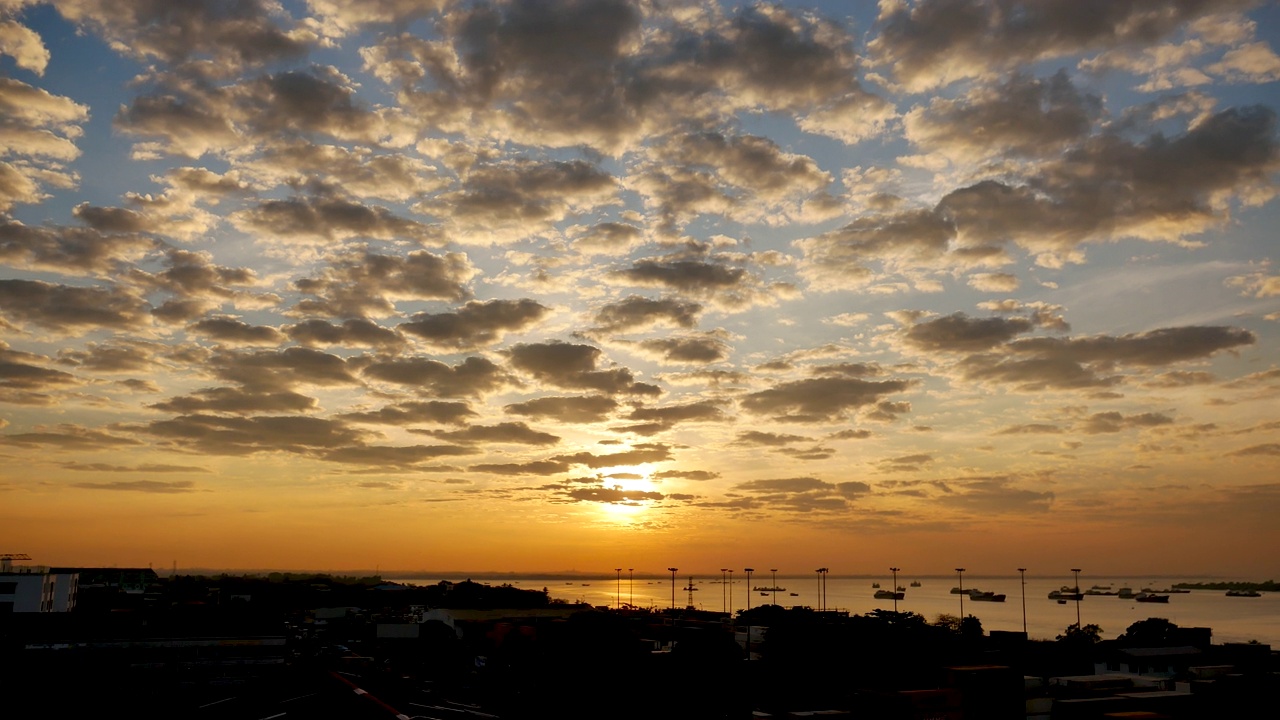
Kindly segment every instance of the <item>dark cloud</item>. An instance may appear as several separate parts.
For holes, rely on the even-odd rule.
[[[780,447],[799,442],[808,442],[812,439],[803,436],[760,431],[744,431],[738,433],[735,443],[746,445],[757,445],[771,447]]]
[[[217,455],[243,455],[268,451],[281,451],[304,453],[360,446],[365,434],[337,421],[312,417],[290,416],[228,417],[203,414],[190,414],[167,420],[156,421],[133,428],[137,432],[151,436],[162,442]]]
[[[146,463],[134,466],[115,465],[104,463],[89,463],[65,462],[58,464],[61,468],[74,471],[99,472],[146,473],[173,473],[177,472],[186,473],[206,473],[210,472],[207,468],[192,466]]]
[[[746,507],[768,507],[782,511],[806,513],[817,512],[843,512],[851,507],[850,502],[870,492],[870,485],[860,482],[829,483],[813,477],[786,478],[755,480],[733,485],[733,490],[752,494]]]
[[[285,338],[284,334],[272,327],[251,325],[235,318],[223,316],[203,319],[187,327],[189,332],[223,343],[236,346],[273,346],[281,344]]]
[[[31,432],[7,434],[0,436],[0,442],[27,448],[43,447],[56,448],[64,450],[88,450],[111,449],[141,446],[141,442],[135,439],[97,430],[65,424],[53,428]]]
[[[452,366],[438,361],[421,358],[412,358],[371,362],[363,368],[362,375],[367,378],[414,388],[420,393],[446,397],[461,397],[485,395],[515,385],[516,381],[500,367],[491,361],[481,357],[469,357],[457,365]]]
[[[1236,456],[1271,456],[1280,457],[1280,443],[1266,443],[1248,447],[1229,453],[1229,455]]]
[[[147,406],[153,409],[184,414],[189,414],[209,412],[238,414],[257,413],[280,413],[285,412],[302,413],[316,410],[318,404],[315,399],[291,391],[269,392],[254,392],[236,388],[221,387],[198,390],[184,396],[179,396]]]
[[[904,340],[909,345],[925,351],[970,352],[984,350],[1007,342],[1020,334],[1028,332],[1035,327],[1032,321],[1022,317],[1004,318],[1000,317],[972,318],[963,313],[959,312],[951,315],[915,324],[904,333]]]
[[[672,459],[670,446],[660,443],[645,443],[635,445],[632,449],[624,452],[600,455],[588,452],[583,452],[567,455],[558,456],[553,460],[584,465],[590,468],[598,468],[662,462]]]
[[[302,300],[296,307],[296,312],[329,317],[360,318],[367,315],[380,316],[392,315],[396,312],[394,302],[398,300],[438,300],[461,301],[471,297],[466,285],[477,272],[463,253],[437,255],[424,251],[413,251],[402,256],[371,253],[343,253],[330,260],[330,266],[318,277],[298,280],[294,285],[304,294],[315,296],[315,300]]]
[[[708,333],[703,335],[695,336],[659,338],[640,341],[637,346],[647,353],[668,363],[699,364],[708,364],[727,360],[733,349],[722,337],[722,333]]]
[[[550,312],[549,308],[531,299],[511,300],[471,301],[456,311],[436,314],[418,313],[396,327],[399,331],[419,338],[434,346],[448,349],[465,350],[496,343],[507,333],[523,331],[534,325]]]
[[[817,422],[841,419],[851,412],[879,401],[884,396],[903,392],[913,386],[912,382],[903,380],[869,381],[853,378],[819,377],[781,383],[769,389],[748,394],[740,400],[741,407],[751,413],[794,422]]]
[[[697,303],[667,298],[663,299],[653,299],[632,295],[622,300],[604,305],[597,312],[594,318],[596,330],[606,332],[622,332],[647,329],[665,325],[688,329],[695,326],[704,307]]]
[[[195,483],[191,481],[163,481],[140,480],[136,481],[120,481],[101,483],[84,482],[71,484],[71,487],[94,490],[137,492],[161,494],[172,494],[196,492]]]
[[[399,403],[373,411],[348,413],[339,415],[339,419],[355,422],[370,424],[404,426],[423,423],[460,425],[478,414],[465,403],[438,401],[412,401]]]
[[[40,390],[75,385],[80,382],[73,374],[42,366],[48,362],[48,358],[35,354],[13,350],[0,340],[0,388],[27,391]]]
[[[720,473],[712,471],[698,470],[687,471],[677,470],[666,470],[653,473],[651,477],[656,480],[671,479],[682,479],[698,481],[704,481],[716,479],[720,477]]]
[[[412,468],[423,462],[442,457],[451,457],[478,454],[478,450],[469,447],[450,445],[378,446],[353,445],[329,450],[320,455],[321,459],[331,462],[377,467]]]
[[[631,490],[625,490],[621,488],[592,487],[572,488],[564,493],[569,497],[579,502],[594,502],[614,504],[636,504],[646,501],[662,500],[667,496],[655,491]]]
[[[171,3],[163,0],[70,0],[58,4],[57,10],[70,21],[91,28],[119,50],[142,60],[155,58],[172,64],[198,58],[210,58],[217,64],[257,64],[276,59],[304,55],[318,39],[301,25],[286,31],[277,25],[283,19],[273,4],[256,0],[238,0],[216,3]]]
[[[339,356],[308,348],[290,347],[277,351],[221,351],[209,358],[208,365],[219,378],[244,385],[246,388],[267,390],[290,389],[298,385],[338,386],[359,384],[348,361]]]
[[[156,241],[145,236],[133,234],[105,234],[95,229],[51,226],[30,227],[15,220],[0,220],[0,261],[11,267],[53,272],[65,275],[105,275],[125,267],[127,263],[138,260],[157,246]]]
[[[506,422],[488,426],[477,425],[451,431],[441,430],[419,431],[451,442],[467,444],[474,443],[500,443],[544,446],[558,444],[561,438],[555,435],[533,429],[523,422]]]
[[[7,279],[0,281],[0,314],[16,322],[32,324],[50,330],[67,333],[89,331],[98,328],[120,330],[139,329],[147,323],[149,307],[145,301],[121,286],[95,286],[85,287],[64,285],[32,280]]]
[[[363,319],[348,319],[339,324],[334,324],[318,319],[312,319],[284,327],[284,333],[292,340],[304,346],[327,346],[366,347],[384,349],[395,349],[405,344],[405,340],[394,331],[380,326],[371,321]]]
[[[1048,491],[1035,491],[1015,487],[1013,479],[1004,477],[987,477],[983,478],[968,478],[945,481],[949,491],[940,495],[939,500],[944,504],[979,513],[1011,513],[1047,511],[1056,499],[1055,493]]]
[[[1249,7],[1254,0],[1068,0],[985,2],[981,0],[924,0],[910,4],[900,3],[884,6],[878,21],[879,33],[868,45],[876,66],[890,68],[897,80],[913,91],[924,90],[967,78],[982,77],[1039,61],[1085,52],[1153,43],[1172,34],[1189,22],[1211,14]]]
[[[571,467],[570,463],[557,460],[546,460],[544,461],[533,461],[522,463],[493,463],[473,465],[468,468],[471,472],[480,472],[501,475],[521,475],[548,476],[568,472]]]
[[[351,238],[370,238],[384,240],[409,240],[426,243],[435,243],[437,239],[432,229],[415,221],[399,217],[387,209],[335,197],[297,197],[284,200],[269,200],[232,216],[233,221],[247,232],[272,236],[284,240],[331,243]]]
[[[1064,430],[1056,425],[1040,423],[1032,423],[1006,427],[996,432],[997,435],[1043,434],[1061,434]]]
[[[583,397],[573,396],[544,397],[505,406],[504,409],[507,413],[543,419],[551,419],[566,423],[586,423],[601,422],[607,419],[618,407],[618,402],[607,396],[589,396]]]
[[[602,353],[599,349],[588,345],[553,342],[515,345],[508,351],[512,368],[528,374],[542,382],[557,388],[591,390],[611,394],[658,395],[661,391],[655,386],[635,381],[632,372],[626,368],[596,369]]]
[[[1087,434],[1113,433],[1120,432],[1126,429],[1152,427],[1172,424],[1175,419],[1160,413],[1143,413],[1125,416],[1118,412],[1111,412],[1097,413],[1092,415],[1079,425],[1078,429]]]

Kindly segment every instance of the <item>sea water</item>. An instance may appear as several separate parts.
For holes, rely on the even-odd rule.
[[[1074,583],[1074,578],[1069,574],[1053,577],[1027,576],[1025,591],[1026,630],[1032,639],[1052,639],[1077,622],[1099,626],[1105,639],[1115,638],[1135,622],[1153,617],[1166,619],[1181,627],[1211,627],[1215,643],[1258,641],[1280,649],[1280,593],[1262,593],[1261,597],[1227,597],[1223,590],[1198,590],[1170,595],[1169,603],[1139,603],[1132,599],[1093,595],[1061,604],[1047,597],[1049,592]],[[980,602],[949,591],[958,585],[957,577],[915,576],[899,573],[898,584],[904,587],[905,597],[897,602],[897,609],[922,615],[931,623],[941,614],[960,616],[963,597],[963,614],[977,616],[985,630],[1023,631],[1023,595],[1018,576],[963,576],[963,588],[1006,594],[1005,602]],[[667,577],[587,576],[474,576],[473,581],[539,590],[546,588],[551,598],[611,607],[629,603],[642,608],[665,609],[673,604],[684,608],[689,602],[688,576]],[[708,611],[739,610],[766,604],[818,608],[824,605],[820,576],[777,576],[778,592],[752,590],[739,572],[731,582],[721,583],[721,576],[694,578],[693,606]],[[894,600],[875,600],[872,582],[891,590],[892,578],[826,575],[825,608],[863,615],[876,609],[894,610]],[[1123,587],[1167,589],[1177,582],[1205,582],[1204,578],[1094,577],[1080,576],[1081,591],[1094,585],[1109,586],[1113,592]],[[426,576],[394,578],[396,582],[426,585],[442,580],[459,581],[467,578]],[[772,577],[756,573],[751,580],[751,587],[772,587]],[[920,581],[921,587],[909,587],[912,580]]]

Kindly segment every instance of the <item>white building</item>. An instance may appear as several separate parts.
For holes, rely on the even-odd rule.
[[[43,567],[15,567],[6,572],[0,572],[0,614],[44,612],[67,612],[74,609],[78,592],[78,573],[53,572]]]

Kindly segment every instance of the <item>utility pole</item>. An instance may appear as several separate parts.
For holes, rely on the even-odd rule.
[[[1027,634],[1026,603],[1025,576],[1026,568],[1018,568],[1020,576],[1022,595],[1022,612],[1024,635],[1025,637]]]
[[[675,574],[678,570],[678,568],[672,567],[667,568],[671,573],[671,609],[674,613],[675,605],[674,606],[675,599]]]

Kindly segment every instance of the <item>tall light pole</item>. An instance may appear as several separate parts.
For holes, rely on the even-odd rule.
[[[750,610],[751,595],[750,594],[752,590],[751,585],[751,574],[754,570],[754,568],[749,568],[743,568],[747,576],[746,584],[747,590],[747,595],[746,610]]]
[[[896,580],[896,575],[899,570],[898,566],[889,568],[893,574],[893,586],[894,608],[895,615],[898,611],[898,588]]]
[[[1024,636],[1028,635],[1027,634],[1026,606],[1025,599],[1025,576],[1026,568],[1018,568],[1018,572],[1020,573],[1020,577],[1022,594],[1022,610],[1023,620]]]
[[[730,569],[728,572],[729,582],[729,611],[732,616],[732,607],[733,603],[732,598],[732,594],[733,576],[734,570]]]
[[[819,576],[819,607],[820,611],[826,611],[826,573],[830,570],[826,567],[821,567],[816,570]]]
[[[1072,568],[1071,571],[1073,572],[1075,579],[1075,585],[1074,589],[1077,614],[1077,621],[1076,625],[1077,629],[1081,629],[1080,608],[1081,593],[1080,590],[1078,576],[1081,571],[1079,568]]]
[[[671,567],[667,568],[671,573],[671,609],[674,613],[675,605],[675,575],[679,568]]]
[[[966,568],[954,568],[958,574],[960,595],[960,618],[962,622],[964,618],[963,599],[965,594],[963,588],[962,575]]]
[[[727,587],[725,578],[728,571],[728,568],[722,568],[722,610],[727,613],[728,611],[728,607],[726,599],[726,593]]]
[[[621,608],[620,595],[620,578],[621,568],[616,568],[616,604],[619,609]]]
[[[633,568],[628,568],[629,576],[629,606],[634,610],[634,583]]]
[[[777,569],[772,567],[771,571],[772,575],[772,604],[776,605],[776,598],[777,590],[776,575]]]

